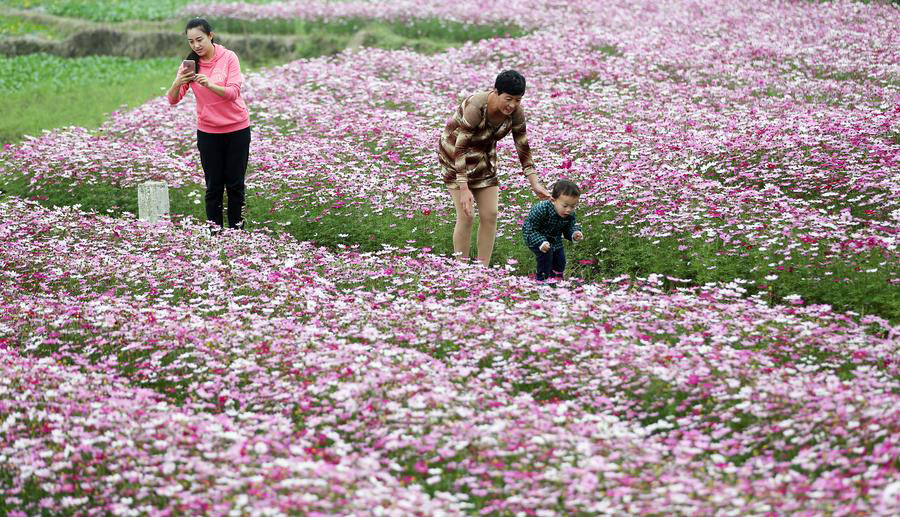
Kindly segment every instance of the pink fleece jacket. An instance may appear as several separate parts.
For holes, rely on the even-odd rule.
[[[176,100],[167,97],[172,105],[177,104],[184,96],[190,86],[196,98],[197,114],[197,126],[199,130],[209,133],[228,133],[246,128],[250,126],[248,109],[240,94],[240,90],[243,80],[237,55],[219,44],[214,44],[215,54],[211,61],[200,60],[198,73],[206,76],[212,83],[225,88],[225,96],[221,97],[209,89],[195,82],[191,82],[181,86]]]

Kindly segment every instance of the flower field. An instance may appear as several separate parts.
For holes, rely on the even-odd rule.
[[[209,237],[192,202],[160,225],[104,215],[112,207],[92,198],[86,206],[51,207],[30,199],[55,190],[129,193],[143,180],[165,180],[176,197],[194,198],[202,184],[192,98],[172,109],[163,98],[112,116],[99,130],[68,128],[35,135],[0,152],[0,175],[22,189],[0,199],[0,369],[0,512],[11,515],[354,514],[389,515],[893,515],[900,512],[900,263],[900,8],[852,2],[596,2],[516,0],[501,3],[406,1],[187,5],[179,12],[242,23],[355,19],[442,20],[458,24],[516,24],[526,36],[474,42],[433,55],[365,48],[248,73],[242,92],[254,121],[248,187],[251,231]],[[452,212],[435,160],[438,135],[461,94],[491,85],[497,71],[515,67],[529,79],[524,104],[537,170],[545,184],[566,176],[583,188],[578,215],[587,239],[571,249],[570,279],[557,287],[535,284],[518,228],[532,202],[510,140],[499,144],[502,189],[498,243],[491,269],[448,259]]]
[[[764,291],[776,300],[792,294],[860,313],[900,318],[897,242],[900,212],[897,172],[900,149],[900,57],[895,50],[897,8],[853,3],[776,3],[763,10],[726,2],[697,7],[594,3],[515,2],[532,34],[519,38],[484,41],[431,56],[373,49],[296,62],[250,75],[243,89],[255,127],[249,186],[271,212],[290,212],[321,226],[317,240],[340,242],[347,221],[384,213],[423,229],[435,218],[452,219],[434,159],[438,134],[460,94],[490,85],[497,70],[514,67],[530,79],[526,104],[530,138],[545,183],[565,174],[585,190],[580,215],[589,226],[579,257],[589,277],[663,273],[699,284],[745,279],[751,292]],[[30,184],[132,186],[151,177],[194,189],[202,180],[192,135],[194,107],[189,101],[172,110],[162,98],[134,111],[115,113],[100,131],[58,130],[2,152],[6,171],[26,171]],[[520,221],[533,199],[526,196],[511,143],[501,141],[500,158],[504,178],[497,262],[530,260],[517,235]],[[315,13],[333,8],[334,16],[374,9],[367,2],[324,3]],[[269,4],[262,12],[288,16],[291,4]],[[424,16],[440,15],[442,3],[420,2]],[[422,244],[446,252],[448,243],[432,237]],[[476,3],[461,2],[459,13],[474,13]],[[403,1],[385,12],[404,17]],[[241,14],[222,4],[223,17]],[[484,22],[459,16],[456,22]]]
[[[803,511],[843,514],[895,511],[900,503],[896,483],[900,428],[897,387],[898,329],[875,317],[856,323],[824,307],[770,307],[761,299],[743,299],[735,286],[661,293],[657,277],[627,289],[613,282],[552,288],[500,270],[461,265],[411,247],[364,254],[351,249],[338,253],[257,232],[212,240],[201,227],[153,225],[89,215],[74,209],[47,210],[14,199],[4,203],[3,260],[3,456],[8,508],[163,513],[239,511],[253,514],[369,511],[387,514],[534,513],[713,512],[757,513]]]

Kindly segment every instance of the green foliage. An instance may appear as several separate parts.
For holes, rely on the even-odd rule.
[[[513,393],[519,393],[528,392],[536,401],[547,402],[549,401],[554,402],[576,399],[575,395],[564,390],[560,390],[549,383],[545,381],[536,381],[534,382],[522,382],[513,384],[514,389]]]
[[[617,46],[610,44],[606,44],[602,45],[590,45],[591,50],[602,55],[603,58],[610,57],[619,57],[625,55]],[[594,83],[600,81],[600,76],[595,72],[591,72],[583,75],[579,80],[580,85],[585,88],[589,88]]]
[[[26,506],[31,506],[37,509],[40,501],[45,498],[53,496],[41,487],[35,477],[30,477],[23,483],[22,490],[16,495],[22,502]],[[5,469],[0,469],[0,485],[5,488],[15,486],[14,480],[18,480],[19,476],[17,472],[11,472]],[[6,515],[14,509],[21,506],[7,503],[5,497],[0,498],[0,515]],[[33,515],[49,516],[52,513],[45,511],[41,511]],[[73,510],[70,514],[74,514]]]
[[[128,20],[164,20],[178,15],[183,7],[189,4],[204,3],[223,3],[216,0],[102,0],[98,1],[86,0],[0,0],[0,5],[20,9],[39,9],[54,15],[103,22],[116,22]],[[284,0],[240,0],[244,3],[255,4],[265,4]]]
[[[90,128],[99,126],[106,118],[107,114],[124,106],[135,107],[162,93],[162,89],[171,82],[173,65],[171,60],[164,59],[134,60],[112,57],[93,57],[67,59],[44,55],[31,55],[11,58],[0,58],[0,112],[4,113],[0,127],[0,144],[13,143],[26,134],[37,134],[44,129],[72,125]]]
[[[248,229],[268,228],[273,231],[288,233],[297,239],[331,247],[358,245],[361,251],[377,251],[383,249],[382,245],[428,247],[439,253],[452,254],[452,239],[446,229],[449,222],[435,215],[419,214],[410,219],[400,218],[394,213],[375,213],[370,206],[352,205],[336,208],[332,206],[307,206],[274,210],[269,193],[248,189],[245,213]],[[70,206],[78,204],[84,209],[119,217],[128,214],[137,215],[137,187],[118,187],[106,184],[41,183],[30,186],[28,176],[5,176],[0,181],[0,186],[7,194],[35,199],[45,206]],[[206,219],[202,199],[202,189],[199,185],[169,189],[171,215],[176,217],[189,216],[199,220]],[[364,220],[367,224],[353,224]]]
[[[355,18],[328,20],[313,20],[278,18],[258,20],[248,20],[210,17],[209,20],[215,30],[232,33],[257,33],[291,35],[302,35],[323,31],[333,34],[352,36],[362,30],[376,30],[380,28],[388,30],[399,36],[409,39],[427,39],[460,43],[496,37],[519,37],[526,32],[517,26],[500,24],[492,25],[479,25],[439,19],[416,19],[389,21]]]
[[[617,57],[623,56],[624,54],[616,45],[610,44],[604,44],[602,45],[592,45],[590,47],[593,51],[608,55],[608,56]]]
[[[689,239],[678,235],[653,240],[636,236],[628,224],[603,224],[615,216],[611,212],[581,219],[586,240],[575,244],[567,243],[567,277],[591,281],[620,276],[643,277],[656,273],[685,281],[664,280],[664,289],[738,280],[747,295],[761,295],[771,303],[785,302],[785,296],[799,294],[805,302],[830,304],[839,310],[883,316],[893,322],[900,322],[900,292],[889,283],[899,268],[876,251],[861,252],[850,259],[831,262],[813,261],[799,253],[785,262],[781,269],[769,265],[779,261],[773,254],[756,250],[738,254],[721,242]],[[271,231],[288,233],[296,239],[334,248],[356,246],[359,251],[380,251],[384,246],[430,248],[433,253],[448,256],[453,254],[452,239],[453,215],[448,213],[416,214],[410,219],[391,212],[378,213],[368,204],[353,202],[342,204],[327,200],[320,205],[276,209],[271,199],[282,199],[278,194],[253,190],[251,184],[245,212],[249,229],[266,228]],[[9,194],[35,199],[48,206],[66,206],[80,204],[82,208],[116,216],[137,213],[136,187],[121,188],[108,185],[77,185],[50,183],[29,186],[27,176],[8,177],[0,187]],[[511,268],[515,274],[534,274],[535,258],[522,242],[517,227],[508,239],[500,238],[496,242],[491,264]],[[202,188],[198,185],[169,190],[171,214],[203,220]],[[477,216],[469,255],[474,257]],[[766,280],[769,275],[777,276],[776,280]]]
[[[58,37],[53,28],[49,25],[19,17],[9,16],[0,16],[0,37],[5,36],[39,35],[46,38],[54,38]]]
[[[79,0],[0,0],[0,5],[21,9],[40,9],[54,15],[106,22],[122,21],[132,19],[159,20],[171,17],[177,13],[179,9],[190,2],[190,0],[111,0],[101,1]]]
[[[32,54],[23,56],[9,57],[0,57],[0,93],[4,94],[38,88],[47,88],[53,93],[64,94],[83,85],[120,85],[129,83],[133,78],[164,72],[171,76],[178,62],[173,63],[172,59],[159,58],[142,60],[134,60],[122,57],[100,56],[92,56],[77,58],[65,58],[44,54]]]
[[[99,127],[110,112],[127,107],[137,107],[155,96],[161,96],[172,80],[173,73],[179,61],[163,58],[136,60],[121,57],[93,56],[78,58],[64,58],[41,54],[13,57],[0,57],[0,112],[4,113],[0,126],[0,145],[19,141],[23,135],[39,134],[42,130],[73,125],[88,128]],[[252,71],[255,64],[250,61],[245,68]]]
[[[157,95],[170,83],[175,65],[169,58],[137,60],[119,57],[97,56],[70,59],[41,54],[8,58],[0,57],[0,109],[4,114],[0,129],[0,144],[17,142],[23,135],[36,134],[42,130],[71,125],[93,128],[101,124],[108,113],[126,106],[134,107]],[[394,23],[356,20],[327,21],[308,21],[241,22],[234,20],[213,21],[216,30],[241,32],[254,31],[270,34],[279,30],[299,36],[293,55],[283,57],[279,60],[247,61],[244,68],[279,65],[285,60],[331,54],[341,51],[351,44],[392,49],[410,48],[423,53],[437,52],[462,42],[498,36],[517,36],[525,33],[519,28],[504,25],[480,26],[438,20],[420,20]],[[41,2],[29,6],[70,5],[64,2]],[[94,2],[70,2],[88,9]],[[96,8],[107,8],[112,4],[100,2]]]
[[[527,32],[513,25],[477,25],[437,19],[415,19],[393,22],[361,19],[315,20],[287,19],[245,20],[225,18],[209,18],[214,30],[235,34],[258,33],[300,36],[301,40],[294,52],[299,57],[311,57],[338,52],[351,45],[391,49],[410,48],[421,53],[434,53],[465,42],[500,37],[519,37]]]
[[[337,208],[326,206],[307,206],[272,211],[271,202],[265,193],[251,192],[248,197],[246,212],[249,224],[253,227],[263,226],[276,231],[288,233],[299,240],[308,241],[334,248],[341,246],[357,245],[360,251],[377,251],[383,249],[383,244],[399,247],[411,246],[432,248],[433,252],[448,255],[452,255],[452,241],[450,233],[445,231],[449,222],[435,215],[418,214],[411,219],[403,218],[392,212],[376,213],[371,206],[359,204]],[[312,213],[303,215],[307,209]]]
[[[589,280],[620,276],[643,277],[656,273],[687,281],[665,281],[665,288],[740,280],[748,295],[761,294],[773,304],[792,294],[800,294],[807,303],[828,303],[839,309],[884,316],[893,321],[900,321],[900,296],[889,282],[898,269],[875,252],[857,254],[849,261],[812,262],[802,256],[778,257],[755,250],[738,252],[718,240],[708,241],[676,235],[654,240],[638,237],[628,221],[610,224],[618,214],[612,209],[581,219],[587,237],[583,243],[567,244],[568,276]],[[158,94],[170,79],[173,64],[167,59],[133,60],[110,57],[66,59],[43,55],[0,59],[0,107],[5,115],[0,130],[0,143],[15,142],[21,135],[63,125],[98,126],[108,113],[125,105],[135,106]],[[440,254],[452,255],[452,213],[417,214],[409,220],[392,213],[378,213],[365,203],[325,201],[321,206],[304,206],[296,209],[276,207],[270,200],[286,198],[283,192],[255,192],[251,186],[246,214],[250,228],[263,227],[331,247],[354,245],[362,251],[379,251],[383,245],[427,247]],[[433,19],[392,22],[352,19],[329,21],[278,20],[254,21],[212,19],[215,29],[231,33],[261,32],[302,36],[295,54],[308,57],[340,51],[350,45],[396,48],[409,47],[421,52],[437,51],[464,41],[501,36],[520,36],[525,31],[513,26],[477,26]],[[74,205],[116,215],[137,212],[135,189],[104,185],[79,186],[55,184],[30,189],[24,176],[8,178],[2,188],[12,194],[32,197],[50,205]],[[497,239],[492,262],[521,274],[533,274],[535,256],[522,243],[518,228],[503,228],[507,235]],[[50,11],[80,8],[80,16],[97,18],[101,12],[175,4],[151,2],[0,1],[2,5],[45,8]],[[199,186],[170,190],[173,214],[204,219]],[[617,46],[593,46],[595,52],[613,57],[622,55]],[[510,191],[500,194],[504,207],[522,200]],[[470,246],[470,256],[476,255],[477,217]],[[786,258],[785,268],[776,270],[768,265]],[[598,78],[591,74],[580,80],[585,87]],[[885,136],[898,143],[896,131]],[[764,279],[773,274],[779,277],[773,282]],[[756,94],[781,95],[773,90]],[[713,168],[707,174],[719,176]]]
[[[900,292],[889,283],[898,273],[898,266],[876,250],[864,251],[832,261],[807,258],[799,249],[790,257],[753,249],[740,253],[735,251],[735,244],[729,246],[716,239],[712,242],[675,235],[652,240],[634,236],[634,229],[627,224],[609,225],[602,222],[613,217],[612,213],[605,215],[601,214],[583,221],[585,241],[569,248],[578,251],[569,257],[569,273],[588,280],[628,275],[634,277],[644,277],[656,273],[688,281],[684,283],[665,280],[665,288],[705,284],[712,282],[730,282],[738,278],[747,295],[761,294],[772,303],[783,302],[786,295],[800,295],[805,302],[830,304],[839,310],[879,315],[895,322],[900,321]],[[777,276],[775,280],[766,280],[769,275]]]

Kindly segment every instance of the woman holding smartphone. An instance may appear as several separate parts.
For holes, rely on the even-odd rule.
[[[248,108],[241,97],[242,76],[238,56],[215,41],[211,26],[204,18],[194,18],[187,23],[185,31],[189,45],[192,51],[179,69],[175,79],[167,94],[170,104],[174,106],[183,98],[189,88],[194,92],[197,108],[197,143],[205,178],[206,190],[205,199],[207,220],[221,228],[223,224],[223,194],[227,191],[228,203],[228,224],[230,228],[242,228],[245,199],[245,178],[251,138]]]

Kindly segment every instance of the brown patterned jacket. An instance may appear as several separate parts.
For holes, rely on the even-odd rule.
[[[527,140],[525,115],[521,103],[511,115],[497,126],[493,126],[489,121],[487,115],[487,100],[491,89],[474,93],[463,100],[454,114],[448,121],[440,138],[438,154],[443,171],[443,180],[450,188],[458,188],[459,183],[467,182],[470,189],[475,189],[498,185],[496,143],[511,131],[523,172],[527,176],[535,173],[531,151]]]

